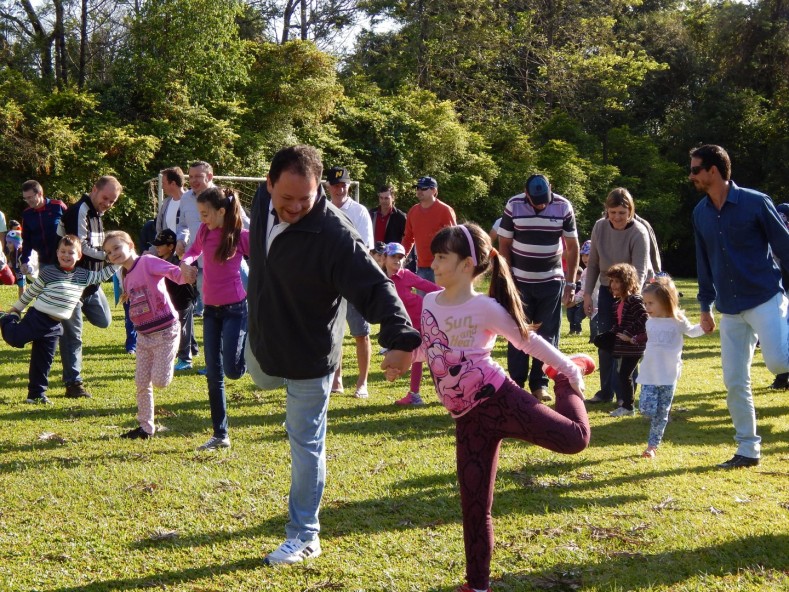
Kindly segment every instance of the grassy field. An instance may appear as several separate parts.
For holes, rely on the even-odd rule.
[[[368,401],[340,395],[332,399],[329,412],[328,481],[321,515],[323,556],[306,565],[284,568],[263,567],[261,558],[284,539],[290,458],[284,427],[284,391],[258,392],[248,377],[227,384],[233,449],[206,454],[194,451],[210,434],[206,380],[192,371],[180,374],[168,388],[157,392],[159,435],[148,442],[120,440],[119,434],[135,426],[134,359],[123,352],[122,308],[107,331],[87,325],[83,375],[93,399],[64,399],[58,357],[53,368],[50,408],[26,405],[27,351],[0,346],[0,591],[98,592],[146,589],[200,592],[271,590],[282,591],[451,591],[464,580],[462,533],[454,463],[453,425],[425,377],[422,390],[427,406],[403,410],[391,404],[408,390],[406,380],[385,384],[375,356]],[[772,380],[757,351],[753,379],[764,458],[756,469],[725,472],[713,467],[734,453],[733,429],[726,409],[717,333],[686,342],[685,365],[665,441],[656,460],[641,460],[649,425],[642,417],[609,418],[610,406],[590,406],[592,445],[577,456],[562,456],[522,442],[508,441],[503,444],[494,509],[497,544],[492,562],[493,588],[498,591],[746,591],[789,590],[789,393],[765,388]],[[562,337],[563,351],[592,353],[585,320],[583,337]],[[693,282],[681,282],[690,319],[698,319]],[[346,386],[355,380],[356,367],[350,338],[346,338]],[[3,309],[15,298],[7,287],[0,294]],[[599,388],[597,374],[586,381],[590,396]],[[505,361],[503,342],[496,353]]]

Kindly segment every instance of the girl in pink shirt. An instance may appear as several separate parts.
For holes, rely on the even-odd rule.
[[[586,448],[589,442],[590,430],[583,399],[583,375],[594,370],[594,363],[588,356],[580,355],[568,358],[535,333],[526,321],[519,297],[505,260],[493,249],[486,233],[474,224],[445,227],[431,241],[436,282],[445,290],[428,294],[424,298],[421,324],[422,342],[418,356],[427,359],[439,398],[456,422],[457,471],[460,487],[466,560],[467,583],[458,588],[456,592],[489,591],[490,563],[493,545],[491,510],[500,442],[505,438],[515,438],[534,443],[553,451],[574,454]],[[498,333],[526,353],[544,362],[546,374],[555,379],[556,411],[550,409],[514,383],[491,355]],[[475,278],[492,268],[489,297],[473,290]],[[387,379],[396,376],[397,370],[388,369]]]
[[[409,270],[403,268],[403,263],[406,255],[404,247],[399,243],[388,243],[384,250],[384,271],[393,282],[397,292],[415,329],[420,330],[423,296],[413,289],[429,292],[439,291],[441,287],[428,280],[420,277]],[[421,360],[413,363],[411,367],[410,389],[406,396],[396,401],[396,405],[424,405],[420,392],[420,386],[423,372]]]
[[[177,315],[171,301],[164,281],[164,277],[180,284],[190,283],[191,277],[183,274],[179,268],[150,254],[138,256],[134,250],[134,243],[128,234],[122,231],[113,231],[106,234],[102,247],[109,262],[122,267],[123,300],[129,303],[129,316],[137,333],[135,380],[139,427],[121,435],[125,439],[149,439],[155,432],[154,415],[153,386],[162,387],[169,385],[173,377],[173,364],[179,341],[180,327]]]
[[[241,282],[240,269],[243,256],[249,255],[249,231],[242,228],[241,208],[238,197],[233,190],[214,186],[207,189],[197,197],[197,207],[202,221],[195,240],[185,254],[181,264],[182,271],[190,266],[198,257],[203,256],[204,350],[213,435],[199,450],[211,450],[230,447],[224,380],[225,376],[234,379],[240,378],[246,371],[244,352],[247,330],[247,312],[246,293]]]

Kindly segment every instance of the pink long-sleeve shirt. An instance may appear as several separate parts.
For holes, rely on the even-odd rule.
[[[583,380],[579,368],[569,359],[536,333],[530,333],[527,339],[523,337],[511,315],[495,300],[487,296],[479,294],[459,305],[441,305],[436,301],[441,292],[426,294],[423,301],[420,354],[416,357],[425,359],[429,364],[439,399],[454,418],[460,417],[491,396],[501,387],[507,377],[505,371],[490,355],[498,335],[502,335],[518,349],[552,366],[568,377],[572,384],[583,385]]]
[[[129,316],[137,331],[143,334],[149,334],[164,329],[178,322],[178,316],[173,306],[166,288],[164,277],[180,284],[187,283],[178,267],[164,260],[149,254],[144,254],[138,258],[122,280],[124,291],[128,296],[129,308]]]
[[[220,246],[222,234],[222,228],[210,230],[205,224],[201,224],[194,241],[185,254],[182,263],[191,264],[203,254],[203,300],[206,305],[218,306],[237,303],[247,298],[241,281],[240,268],[242,257],[249,254],[249,231],[245,229],[241,230],[235,253],[232,257],[225,261],[217,261],[214,255]]]
[[[413,288],[426,292],[440,291],[441,287],[434,283],[421,277],[409,270],[405,269],[401,269],[397,273],[390,277],[394,284],[398,295],[404,305],[412,323],[417,330],[419,330],[421,317],[423,296],[414,292]]]

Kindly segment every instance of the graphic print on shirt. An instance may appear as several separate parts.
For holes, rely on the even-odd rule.
[[[496,392],[492,384],[483,384],[483,373],[465,355],[463,349],[450,349],[450,339],[439,327],[435,318],[429,310],[423,310],[422,319],[422,337],[428,363],[438,395],[445,407],[452,413],[461,413],[469,406],[469,402],[491,397]]]
[[[128,299],[130,308],[129,313],[130,318],[135,319],[143,318],[151,312],[152,308],[150,301],[150,295],[147,286],[132,287],[128,293]]]

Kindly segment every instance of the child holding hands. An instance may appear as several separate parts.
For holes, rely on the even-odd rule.
[[[124,292],[123,298],[129,304],[129,316],[137,333],[135,380],[139,427],[122,434],[121,438],[134,439],[149,439],[155,434],[153,386],[166,387],[173,379],[173,365],[180,334],[178,318],[167,291],[164,279],[168,278],[179,284],[189,283],[195,279],[196,269],[191,277],[176,266],[149,254],[138,256],[134,250],[134,243],[128,234],[122,231],[107,232],[102,246],[108,261],[123,268],[122,280]]]
[[[460,485],[467,581],[456,592],[488,591],[493,540],[491,512],[499,449],[503,438],[515,438],[534,443],[553,451],[570,454],[579,452],[589,446],[590,430],[583,399],[583,375],[594,370],[594,362],[585,354],[569,359],[539,336],[527,325],[519,297],[505,260],[492,247],[486,233],[476,225],[464,224],[445,228],[437,233],[431,244],[436,283],[445,289],[424,296],[421,328],[422,342],[417,355],[427,359],[439,398],[456,422],[457,472]],[[512,381],[491,355],[498,334],[505,336],[513,345],[547,364],[544,372],[555,379],[556,412],[542,404]],[[473,290],[475,278],[492,268],[489,297]],[[385,368],[388,379],[393,380],[400,372],[391,367]]]
[[[691,325],[680,308],[677,289],[670,277],[664,275],[657,277],[643,288],[642,294],[644,305],[649,316],[646,322],[646,346],[637,381],[641,386],[639,409],[644,416],[651,418],[651,423],[647,447],[642,456],[646,458],[654,458],[657,448],[662,441],[682,364],[683,334],[692,337],[700,337],[705,333],[699,324]]]

